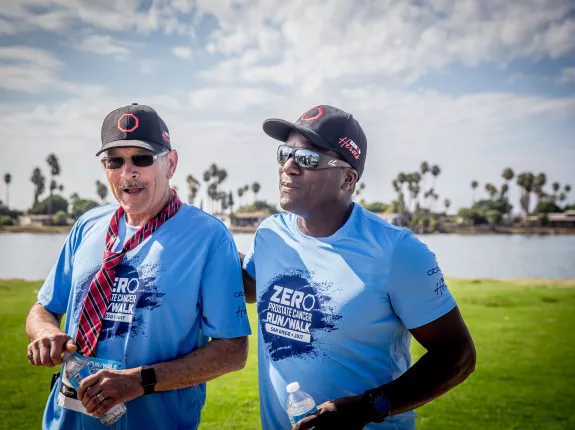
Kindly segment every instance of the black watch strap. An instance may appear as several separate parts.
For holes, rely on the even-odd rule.
[[[367,397],[371,414],[370,418],[372,422],[378,423],[382,423],[386,418],[390,416],[391,410],[391,403],[387,397],[376,389],[372,390],[365,391]]]
[[[148,365],[143,365],[145,366],[141,366],[140,379],[140,383],[144,389],[144,395],[148,395],[154,393],[155,389],[156,382],[156,376],[155,371],[152,367]]]

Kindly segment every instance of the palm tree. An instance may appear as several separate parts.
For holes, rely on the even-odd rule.
[[[357,190],[355,192],[355,196],[359,196],[364,189],[365,189],[365,185],[364,183],[360,183],[359,185],[358,183]]]
[[[36,167],[33,171],[33,173],[30,179],[32,183],[33,183],[35,187],[34,194],[34,206],[38,205],[38,199],[40,195],[44,192],[45,188],[45,178],[42,173],[39,167]]]
[[[564,192],[567,198],[567,194],[571,191],[571,186],[569,184],[565,184],[564,187]]]
[[[518,175],[517,180],[517,184],[521,187],[522,191],[522,195],[520,199],[520,203],[525,215],[529,215],[530,199],[530,195],[533,189],[535,178],[533,174],[529,172],[525,172]]]
[[[50,199],[48,203],[48,214],[50,215],[52,212],[52,198],[53,192],[57,187],[54,177],[60,175],[61,171],[58,158],[53,152],[47,157],[46,161],[50,168],[51,178],[49,190],[50,192]]]
[[[508,167],[506,168],[505,168],[502,174],[502,176],[507,182],[508,183],[513,179],[514,175],[514,174],[513,170],[509,167]]]
[[[421,163],[420,168],[421,173],[423,180],[422,186],[425,190],[426,186],[426,182],[425,177],[426,179],[426,174],[430,172],[429,164],[425,161]],[[427,199],[426,194],[428,193],[425,193],[424,196],[424,206],[425,204]]]
[[[257,195],[261,188],[260,184],[258,182],[254,182],[251,187],[251,188],[253,192],[255,197],[255,201],[257,201]]]
[[[231,191],[229,191],[227,199],[227,205],[230,209],[231,214],[233,214],[234,210],[234,205],[233,192]]]
[[[491,199],[494,199],[497,193],[497,188],[492,184],[488,183],[486,184],[485,185],[485,189],[488,193]]]
[[[98,180],[96,182],[96,190],[98,195],[102,201],[102,203],[104,203],[108,193],[108,189],[107,186]]]
[[[432,188],[435,189],[435,184],[437,176],[441,173],[441,170],[439,166],[438,165],[434,165],[431,169],[431,173],[433,176],[433,181]]]
[[[450,199],[445,199],[444,201],[444,205],[446,209],[446,215],[447,213],[447,212],[451,204],[451,203]]]
[[[186,180],[188,187],[189,194],[188,195],[188,203],[193,206],[194,205],[194,201],[197,196],[197,193],[199,189],[200,185],[199,181],[192,176],[193,175],[188,175],[186,179]]]
[[[11,182],[12,177],[10,173],[6,173],[4,177],[4,181],[6,185],[6,207],[9,207],[9,186]]]
[[[242,205],[242,197],[244,193],[244,189],[245,188],[241,187],[237,189],[237,193],[239,198],[239,202],[240,208]]]
[[[472,194],[472,203],[475,203],[475,199],[474,196],[475,190],[478,186],[479,185],[478,181],[474,180],[471,182]]]
[[[553,194],[553,201],[555,202],[557,199],[557,194],[561,187],[559,182],[555,182],[552,184]]]
[[[545,195],[545,191],[544,193],[543,188],[546,182],[546,177],[545,173],[540,173],[535,177],[534,182],[534,190],[538,198],[538,204],[539,204],[541,200]]]

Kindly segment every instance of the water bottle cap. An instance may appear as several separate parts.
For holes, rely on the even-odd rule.
[[[287,385],[286,389],[288,393],[293,393],[299,390],[300,388],[299,384],[298,382],[294,382]]]

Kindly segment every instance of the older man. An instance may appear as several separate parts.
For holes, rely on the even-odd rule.
[[[268,135],[282,142],[278,149],[280,204],[287,212],[267,219],[260,225],[250,251],[244,259],[244,283],[248,301],[257,301],[261,339],[259,343],[259,377],[262,426],[265,430],[292,428],[285,410],[288,384],[296,381],[318,404],[318,411],[305,418],[295,417],[295,429],[358,429],[363,428],[414,429],[415,415],[412,410],[432,400],[463,381],[474,370],[475,354],[473,342],[454,300],[448,289],[433,253],[407,229],[394,227],[351,201],[354,189],[363,172],[367,153],[367,140],[359,124],[352,115],[334,107],[324,105],[311,108],[294,123],[277,119],[265,120],[263,128]],[[411,368],[409,351],[411,335],[427,349],[425,355]]]
[[[96,155],[104,153],[102,160],[111,190],[120,205],[109,205],[89,211],[76,222],[66,241],[56,264],[38,294],[38,301],[29,312],[26,327],[29,338],[28,357],[30,364],[49,367],[62,364],[62,352],[77,352],[101,367],[102,360],[111,365],[86,378],[76,392],[64,377],[60,377],[50,393],[43,420],[43,429],[105,429],[98,419],[117,404],[125,403],[127,411],[116,424],[118,428],[197,429],[205,399],[205,383],[224,374],[243,368],[247,358],[249,328],[242,291],[241,268],[233,238],[221,222],[196,208],[181,202],[169,185],[178,163],[178,154],[171,146],[169,132],[164,122],[152,108],[135,103],[112,112],[106,117],[102,129],[102,147]],[[60,331],[60,320],[66,314],[65,331]]]

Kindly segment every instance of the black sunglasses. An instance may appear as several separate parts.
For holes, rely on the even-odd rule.
[[[300,168],[318,170],[333,167],[353,167],[345,161],[315,151],[310,149],[300,148],[293,148],[286,145],[279,145],[277,153],[277,161],[282,166],[286,164],[289,158],[293,156],[295,162]]]
[[[134,155],[130,157],[122,157],[118,156],[106,157],[102,158],[101,161],[104,167],[111,170],[121,168],[124,164],[127,159],[130,159],[133,165],[137,167],[147,167],[152,165],[156,159],[168,153],[170,151],[165,151],[161,153],[153,155],[151,154],[144,154]]]

